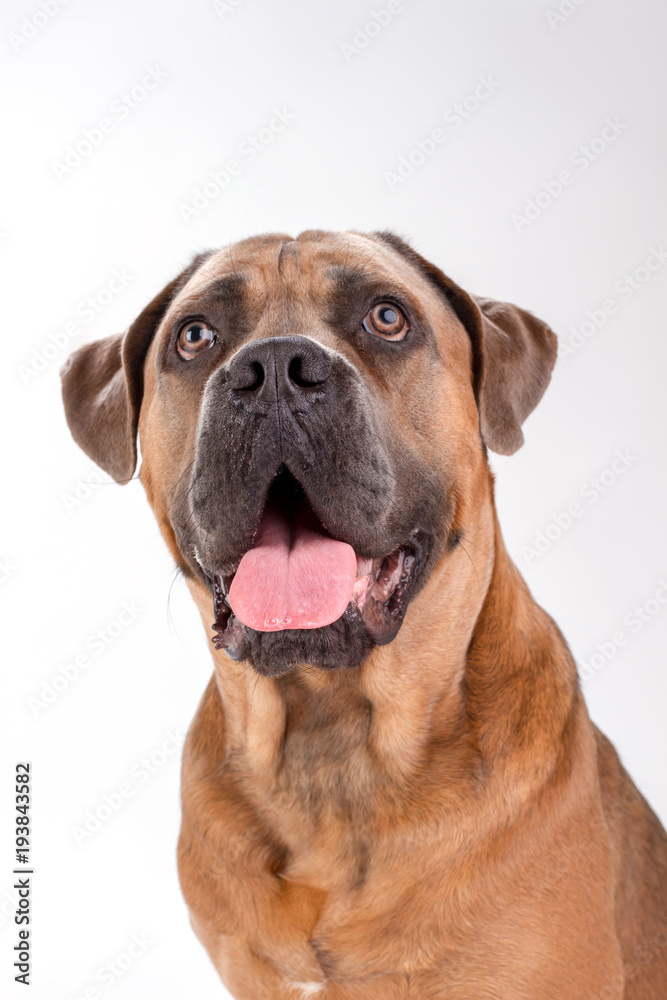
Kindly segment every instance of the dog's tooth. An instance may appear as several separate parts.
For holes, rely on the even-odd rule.
[[[372,592],[372,596],[381,603],[386,603],[398,585],[401,579],[403,569],[404,553],[401,548],[388,557],[383,563],[376,579]]]
[[[373,560],[369,558],[365,558],[357,556],[357,564],[356,579],[367,576],[372,572]]]
[[[363,576],[358,576],[355,581],[352,593],[352,599],[356,604],[360,611],[362,611],[368,598],[373,582],[370,573]]]

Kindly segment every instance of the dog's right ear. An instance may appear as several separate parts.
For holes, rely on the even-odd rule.
[[[137,460],[137,431],[144,386],[143,371],[145,358],[155,333],[171,301],[209,255],[205,253],[197,256],[187,268],[154,298],[124,334],[115,335],[84,346],[72,354],[61,370],[63,398],[67,423],[76,442],[90,458],[119,483],[127,483],[133,476]]]

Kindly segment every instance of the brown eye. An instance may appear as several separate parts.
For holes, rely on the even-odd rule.
[[[191,321],[182,328],[177,339],[177,349],[182,358],[189,361],[210,348],[217,340],[217,336],[214,331],[201,322],[197,321]]]
[[[409,329],[406,317],[400,309],[395,304],[388,302],[381,302],[372,307],[363,320],[363,325],[367,332],[380,336],[387,340],[400,341],[404,339]]]

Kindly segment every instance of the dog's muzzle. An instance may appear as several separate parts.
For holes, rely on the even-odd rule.
[[[254,666],[269,669],[267,657],[257,655],[258,647],[275,650],[270,669],[274,673],[276,643],[281,642],[283,663],[286,642],[294,647],[287,660],[292,666],[301,658],[325,667],[358,665],[373,645],[390,642],[399,630],[416,581],[426,563],[430,538],[409,504],[396,502],[396,476],[386,439],[358,373],[344,359],[307,337],[287,336],[253,341],[238,352],[226,368],[215,372],[205,392],[190,499],[189,524],[196,525],[195,557],[214,595],[216,644],[236,660],[250,656]]]

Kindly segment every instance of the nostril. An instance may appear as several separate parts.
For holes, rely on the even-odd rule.
[[[312,387],[322,384],[330,376],[331,365],[326,357],[314,359],[295,356],[290,362],[288,368],[288,379],[298,387]]]
[[[313,384],[312,380],[305,377],[304,370],[303,359],[300,357],[294,357],[290,362],[288,368],[288,377],[291,382],[300,387],[305,387]]]
[[[246,399],[246,405],[253,411],[258,406],[263,411],[273,398],[285,394],[290,398],[300,398],[315,401],[326,396],[326,383],[332,372],[332,363],[326,351],[306,338],[285,336],[254,341],[239,350],[229,363],[225,381],[232,394],[236,394],[237,401]]]
[[[235,375],[233,389],[252,391],[260,388],[264,382],[265,376],[264,366],[258,361],[248,361],[241,369],[236,371]]]

